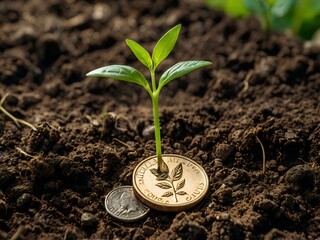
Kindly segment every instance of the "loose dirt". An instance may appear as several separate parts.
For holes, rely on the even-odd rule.
[[[291,36],[273,33],[263,33],[255,19],[234,20],[221,13],[189,1],[114,0],[106,1],[42,0],[7,1],[0,2],[0,82],[1,96],[10,93],[3,106],[14,115],[36,125],[36,132],[27,127],[18,128],[5,114],[0,113],[0,239],[262,239],[317,239],[320,235],[320,106],[320,49],[305,48],[303,42]],[[171,83],[162,90],[160,102],[161,122],[164,153],[178,154],[191,158],[204,167],[210,179],[209,193],[199,205],[187,212],[167,213],[152,210],[146,218],[136,223],[121,223],[109,216],[104,207],[104,197],[114,186],[131,185],[132,171],[140,160],[155,154],[155,144],[153,139],[151,102],[146,92],[138,86],[109,79],[85,78],[85,72],[110,64],[128,64],[147,74],[144,68],[125,45],[125,38],[135,39],[151,51],[158,38],[178,22],[183,25],[178,43],[169,58],[160,66],[158,75],[175,62],[189,60],[210,60],[214,64]],[[266,153],[266,172],[262,173],[262,152],[257,136],[263,145]]]

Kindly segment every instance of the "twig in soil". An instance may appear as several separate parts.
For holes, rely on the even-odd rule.
[[[310,165],[311,165],[311,168],[314,168],[316,164],[316,162],[309,162],[309,163],[301,158],[298,158],[298,160],[299,160],[305,164]]]
[[[251,71],[248,72],[243,82],[244,83],[244,87],[240,92],[239,94],[241,95],[243,94],[248,90],[249,86],[249,81],[253,73],[252,69]]]
[[[256,129],[255,127],[254,133],[256,141],[258,142],[261,148],[262,152],[263,169],[263,173],[267,172],[266,171],[266,163],[265,150],[263,145],[261,141],[258,136],[258,134],[261,129],[258,126]]]
[[[113,142],[114,141],[122,145],[127,147],[128,148],[132,150],[135,148],[131,146],[116,138],[113,138]]]
[[[24,155],[28,157],[34,158],[35,156],[29,154],[25,152],[25,151],[18,147],[16,147],[16,150]]]
[[[121,228],[123,227],[119,224],[113,221],[112,220],[109,224],[119,228]]]
[[[32,124],[25,121],[21,119],[15,117],[6,110],[2,105],[5,100],[9,94],[7,93],[1,98],[0,103],[0,111],[1,111],[8,117],[20,128],[20,123],[25,125],[29,127],[33,130],[36,131],[36,127],[32,125]]]

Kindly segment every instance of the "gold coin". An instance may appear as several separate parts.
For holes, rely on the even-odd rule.
[[[133,172],[133,190],[139,200],[149,207],[161,211],[170,211],[170,212],[186,210],[194,206],[204,198],[208,190],[209,181],[207,175],[202,167],[194,161],[188,158],[179,155],[169,154],[164,154],[162,157],[169,170],[167,173],[159,173],[157,170],[157,159],[155,155],[140,162]]]

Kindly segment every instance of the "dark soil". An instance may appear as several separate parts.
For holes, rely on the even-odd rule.
[[[320,50],[307,48],[300,39],[280,34],[262,32],[255,19],[235,20],[189,1],[114,0],[110,1],[78,0],[26,0],[22,1],[6,0],[0,2],[0,82],[1,96],[10,93],[3,105],[12,114],[35,125],[36,132],[27,127],[19,128],[0,111],[0,239],[253,239],[317,239],[320,235],[320,93]],[[193,159],[204,167],[210,179],[209,194],[199,205],[187,212],[173,213],[151,211],[146,219],[133,223],[122,223],[110,217],[104,207],[104,197],[114,187],[131,184],[132,171],[140,160],[155,154],[155,145],[150,127],[153,118],[150,99],[145,91],[138,86],[109,79],[85,78],[85,72],[110,64],[127,64],[146,72],[125,44],[125,38],[135,39],[151,50],[160,36],[177,23],[183,25],[178,43],[169,58],[160,66],[159,73],[178,61],[199,59],[212,61],[214,65],[202,69],[171,83],[163,89],[160,104],[163,145],[163,152],[183,155]],[[266,172],[262,173],[262,153],[258,138],[266,150]]]

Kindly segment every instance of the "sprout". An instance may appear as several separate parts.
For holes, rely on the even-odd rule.
[[[196,69],[213,64],[208,61],[186,61],[177,63],[165,71],[160,78],[159,81],[156,81],[156,69],[163,60],[166,59],[175,46],[181,27],[181,23],[171,29],[161,37],[154,48],[151,56],[148,51],[135,41],[128,39],[127,38],[126,43],[140,62],[149,69],[151,77],[151,87],[150,84],[141,72],[132,67],[124,65],[111,65],[96,69],[86,74],[86,76],[93,77],[106,77],[129,82],[137,84],[143,87],[147,91],[151,98],[153,105],[153,110],[155,131],[156,151],[158,170],[159,173],[168,173],[168,168],[162,159],[160,125],[158,108],[159,96],[160,92],[165,85],[178,78]]]

